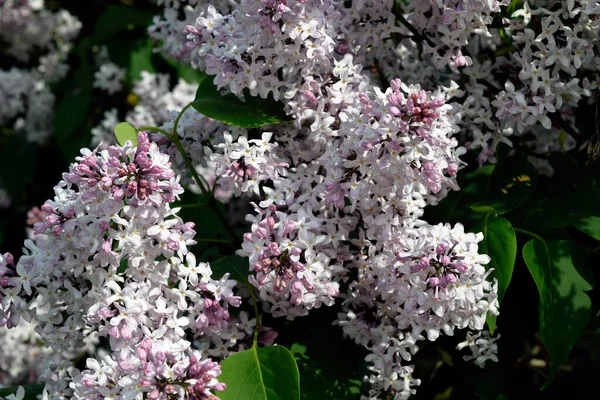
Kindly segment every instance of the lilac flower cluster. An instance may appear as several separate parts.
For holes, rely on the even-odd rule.
[[[134,90],[141,104],[126,118],[135,125],[158,125],[163,132],[177,136],[193,166],[220,198],[258,196],[246,218],[251,225],[237,254],[249,257],[250,282],[258,291],[263,312],[291,319],[309,314],[311,309],[342,302],[342,311],[335,322],[351,338],[369,350],[368,398],[407,399],[420,383],[409,364],[422,341],[470,329],[459,349],[468,347],[477,366],[497,359],[497,338],[483,332],[486,316],[498,314],[497,283],[486,266],[491,259],[477,251],[483,234],[465,232],[462,225],[431,225],[422,219],[425,207],[434,205],[458,187],[456,175],[464,164],[459,157],[468,149],[480,148],[479,162],[493,161],[498,143],[512,144],[508,137],[534,133],[534,139],[518,143],[536,149],[575,146],[571,140],[558,139],[560,129],[569,130],[576,104],[599,87],[596,51],[599,3],[590,1],[511,3],[512,14],[507,12],[508,1],[392,1],[248,0],[215,2],[160,0],[166,12],[155,20],[149,34],[161,42],[159,50],[208,73],[219,88],[239,96],[274,97],[294,121],[250,130],[225,125],[191,109],[178,113],[193,96],[193,87],[184,84],[170,94],[166,76],[145,74]],[[34,230],[37,235],[17,264],[8,255],[0,272],[1,296],[0,321],[10,327],[35,314],[41,338],[56,351],[69,353],[101,338],[109,342],[111,351],[89,357],[84,372],[70,365],[71,356],[48,362],[44,378],[53,398],[211,398],[211,391],[221,390],[217,360],[248,347],[258,321],[244,312],[232,317],[228,309],[239,306],[243,293],[227,275],[216,281],[208,264],[198,262],[187,248],[194,243],[193,224],[184,223],[170,205],[182,192],[180,181],[195,190],[178,149],[165,135],[140,135],[138,148],[112,146],[84,152],[57,187],[55,200],[47,202]],[[271,345],[278,333],[262,327],[258,341]],[[117,113],[111,110],[103,124],[109,132]],[[461,130],[469,138],[462,148],[458,141]]]
[[[508,2],[499,1],[483,2],[476,1],[460,2],[464,7],[456,7],[456,2],[408,2],[404,15],[411,27],[401,26],[405,35],[413,34],[412,39],[405,39],[394,45],[387,42],[388,54],[381,53],[381,62],[387,76],[399,76],[406,80],[415,80],[432,89],[438,88],[441,82],[447,83],[445,91],[458,100],[456,111],[462,118],[464,132],[469,139],[466,147],[480,150],[479,162],[495,161],[496,149],[501,142],[511,146],[514,140],[535,152],[545,150],[535,144],[541,142],[558,147],[557,137],[562,130],[576,136],[578,130],[573,121],[574,109],[582,99],[593,97],[598,88],[598,61],[597,48],[599,3],[595,1],[576,1],[558,2],[544,1],[511,2],[512,14],[504,7]],[[532,145],[524,138],[527,133],[541,138]],[[418,49],[417,41],[426,49],[422,55]],[[455,72],[448,75],[446,64]],[[424,67],[430,61],[436,68]],[[415,37],[414,30],[421,35]]]
[[[343,327],[344,333],[371,351],[367,359],[373,363],[371,370],[375,373],[368,379],[373,385],[371,395],[375,396],[382,391],[393,395],[398,399],[406,399],[411,393],[410,386],[419,383],[410,378],[402,361],[410,361],[418,349],[418,341],[427,339],[434,342],[442,333],[451,336],[456,329],[484,330],[486,314],[498,315],[497,284],[485,280],[491,271],[486,272],[484,266],[491,259],[486,255],[479,255],[477,243],[484,239],[482,234],[465,233],[461,224],[453,226],[440,224],[435,226],[424,225],[395,230],[395,239],[385,243],[382,251],[377,253],[376,244],[368,243],[361,249],[362,253],[374,256],[356,256],[355,261],[358,271],[358,278],[351,283],[348,295],[344,301],[344,313],[339,314],[338,324]],[[404,376],[406,381],[401,379],[398,383],[399,376]]]
[[[208,155],[218,171],[218,185],[236,195],[252,192],[265,195],[246,219],[253,224],[238,253],[249,258],[252,284],[258,288],[264,312],[290,319],[307,314],[313,308],[333,304],[336,298],[344,298],[344,311],[337,320],[347,334],[369,349],[373,374],[365,379],[371,384],[371,399],[386,394],[402,399],[409,397],[420,382],[412,377],[412,367],[405,364],[418,349],[418,340],[435,340],[441,333],[452,335],[455,329],[482,330],[487,313],[497,314],[496,286],[488,281],[489,272],[483,267],[490,259],[477,253],[477,243],[483,236],[465,233],[460,226],[431,226],[421,219],[424,208],[444,198],[450,190],[458,190],[456,175],[462,165],[459,156],[464,152],[454,136],[460,131],[460,105],[446,102],[454,95],[444,88],[428,91],[395,78],[384,92],[378,88],[370,71],[364,71],[361,66],[387,54],[392,33],[401,31],[392,10],[393,2],[357,1],[349,9],[336,2],[263,0],[256,2],[243,1],[229,14],[210,6],[186,29],[188,42],[175,46],[178,57],[214,76],[214,83],[240,96],[271,96],[282,101],[295,123],[264,128],[262,140],[248,139],[249,132],[225,126],[221,139],[203,142],[203,152]],[[202,135],[203,124],[192,122],[179,135],[184,138]],[[203,120],[200,114],[189,109],[180,119]],[[341,283],[348,282],[348,290],[340,293]]]
[[[0,125],[9,127],[16,132],[23,132],[27,141],[35,143],[44,143],[52,132],[52,120],[55,98],[50,89],[51,84],[63,78],[68,73],[67,57],[72,47],[72,43],[78,35],[81,28],[81,21],[64,10],[53,12],[44,8],[44,1],[3,0],[0,5],[0,41],[4,44],[1,57],[12,57],[29,67],[13,67],[8,70],[0,69],[0,97],[4,98],[0,113]],[[39,55],[36,59],[33,55]]]
[[[194,349],[187,334],[201,338],[227,331],[230,318],[228,307],[241,305],[241,298],[233,293],[236,282],[228,279],[228,273],[216,281],[208,264],[198,263],[188,247],[195,244],[193,224],[183,222],[170,205],[183,191],[166,157],[143,131],[138,136],[138,147],[133,149],[129,141],[124,147],[112,146],[107,149],[91,151],[85,148],[55,189],[55,198],[46,202],[41,208],[46,216],[34,225],[35,233],[47,235],[45,239],[26,242],[23,256],[15,263],[11,255],[4,255],[0,270],[1,297],[0,320],[3,325],[16,326],[21,318],[35,319],[41,340],[63,359],[46,361],[40,380],[45,381],[50,398],[102,399],[108,397],[165,399],[177,394],[200,399],[214,399],[210,391],[225,388],[216,379],[220,372],[219,366]],[[100,339],[108,340],[110,352],[88,358],[86,370],[78,371],[71,363],[86,347],[84,343]]]
[[[385,39],[393,31],[394,17],[390,10],[393,0],[353,2],[352,8],[346,9],[336,2],[307,1],[274,1],[242,2],[230,15],[220,15],[214,7],[209,6],[207,13],[197,18],[195,25],[186,27],[189,40],[181,51],[188,52],[192,64],[214,76],[214,83],[219,87],[226,87],[236,94],[241,94],[243,89],[248,89],[251,95],[266,98],[270,93],[276,101],[279,97],[291,100],[298,96],[303,97],[305,91],[319,91],[319,87],[330,79],[336,56],[351,54],[358,63],[364,57],[373,41]]]
[[[432,62],[439,68],[449,67],[456,73],[460,67],[472,65],[472,59],[467,55],[463,55],[462,49],[467,46],[473,35],[479,35],[485,37],[490,37],[489,25],[493,22],[493,14],[500,12],[500,7],[510,5],[510,0],[498,0],[485,1],[471,0],[467,1],[457,0],[443,1],[431,0],[429,1],[409,1],[403,8],[407,21],[420,32],[424,32],[428,38],[423,44],[426,53],[431,55]]]
[[[148,31],[151,38],[155,40],[157,50],[162,52],[165,56],[182,60],[189,61],[189,58],[184,50],[184,45],[186,34],[185,27],[193,24],[198,15],[210,5],[214,7],[222,13],[230,12],[240,1],[234,0],[157,0],[158,5],[162,5],[164,9],[163,15],[158,15],[153,18],[153,22]]]

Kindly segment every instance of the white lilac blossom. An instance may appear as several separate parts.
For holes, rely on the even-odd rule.
[[[98,69],[94,74],[93,87],[97,88],[108,93],[109,95],[113,95],[121,90],[123,86],[123,82],[125,75],[125,69],[119,67],[115,64],[111,62],[105,62],[100,65]]]
[[[189,41],[182,50],[188,53],[192,64],[214,76],[214,83],[219,87],[225,87],[235,94],[241,94],[243,89],[248,89],[251,95],[265,97],[270,94],[276,99],[284,98],[292,110],[296,101],[312,101],[303,99],[306,92],[316,92],[319,98],[322,84],[331,79],[335,60],[346,54],[352,54],[356,63],[360,62],[371,47],[370,42],[387,39],[394,30],[394,17],[391,12],[392,0],[353,2],[351,9],[346,9],[338,2],[303,1],[299,2],[277,1],[244,1],[231,14],[221,15],[212,5],[197,19],[195,25],[186,27]]]
[[[52,121],[55,99],[50,89],[51,84],[63,78],[68,73],[67,56],[81,28],[81,21],[64,10],[54,12],[44,9],[44,1],[25,1],[5,0],[0,7],[0,42],[5,44],[3,57],[12,57],[18,60],[20,64],[27,64],[27,67],[14,67],[9,70],[0,70],[0,96],[3,100],[3,105],[0,110],[0,125],[9,127],[17,133],[24,132],[27,141],[40,144],[45,143],[52,132]],[[37,60],[32,57],[39,54]]]
[[[40,360],[43,353],[49,351],[39,343],[40,337],[34,330],[34,325],[22,319],[19,324],[12,329],[8,329],[6,326],[0,327],[0,340],[3,345],[0,349],[0,386],[13,386],[18,384],[35,383],[40,372]]]
[[[420,36],[402,40],[397,45],[389,41],[381,44],[388,52],[378,51],[379,63],[387,76],[400,76],[403,80],[418,81],[426,88],[436,89],[440,86],[457,101],[456,113],[461,116],[463,131],[468,139],[467,147],[479,151],[479,162],[495,162],[496,149],[502,143],[512,146],[514,141],[534,151],[526,137],[528,133],[540,138],[534,142],[554,142],[553,148],[558,146],[556,132],[564,131],[576,136],[577,128],[570,120],[572,110],[582,98],[593,98],[598,88],[598,65],[597,42],[599,26],[597,22],[600,5],[597,1],[524,1],[507,19],[503,1],[481,2],[477,1],[461,2],[463,7],[456,7],[455,1],[408,1],[403,7],[407,21]],[[419,41],[425,50],[422,55],[415,44]],[[403,24],[402,31],[405,35],[409,30]],[[452,69],[452,74],[445,69],[447,65]],[[438,68],[426,67],[431,63]]]
[[[480,36],[487,37],[491,36],[489,28],[493,21],[494,14],[500,12],[501,8],[510,4],[510,0],[491,0],[485,1],[471,0],[467,1],[455,0],[438,1],[434,0],[424,1],[409,1],[402,5],[402,11],[405,15],[407,21],[416,29],[426,35],[427,39],[423,43],[425,52],[431,54],[431,59],[439,69],[448,66],[455,72],[461,67],[472,65],[472,59],[467,55],[463,55],[462,50],[474,36]]]
[[[10,254],[5,254],[0,263],[0,324],[12,328],[23,319],[37,321],[36,332],[60,359],[45,362],[40,378],[46,385],[50,398],[96,399],[111,395],[124,398],[160,398],[174,393],[212,399],[210,390],[223,390],[224,385],[218,382],[219,366],[194,350],[187,338],[188,332],[199,337],[216,334],[229,326],[229,306],[240,306],[241,298],[233,293],[236,282],[228,279],[228,273],[216,281],[208,264],[198,263],[188,247],[195,244],[193,224],[182,221],[170,206],[183,191],[166,155],[142,132],[138,136],[138,148],[112,146],[104,150],[84,150],[55,189],[55,197],[40,208],[47,215],[34,225],[34,232],[47,235],[46,240],[26,241],[23,256],[16,262]],[[71,364],[89,339],[96,336],[105,337],[111,347],[107,355],[87,358],[87,369],[79,371]]]
[[[278,144],[270,142],[272,136],[272,132],[263,132],[261,139],[248,139],[244,136],[240,136],[234,143],[231,134],[224,133],[224,142],[217,145],[217,149],[222,149],[222,153],[211,154],[210,159],[217,166],[215,173],[221,181],[220,186],[222,190],[231,191],[237,196],[244,192],[249,192],[259,195],[259,182],[272,179],[276,179],[281,175],[286,175],[288,164],[282,160],[277,159],[274,151]]]
[[[37,143],[44,143],[52,133],[52,123],[55,101],[55,97],[46,84],[35,71],[29,71],[13,67],[8,71],[0,70],[0,95],[4,99],[3,106],[0,110],[0,124],[4,126],[10,126],[16,133],[23,132],[27,141]]]
[[[8,45],[5,51],[11,56],[23,62],[28,62],[33,54],[40,50],[55,55],[64,56],[69,50],[72,42],[77,36],[82,26],[79,20],[64,10],[60,10],[54,13],[44,8],[44,1],[5,0],[0,8],[0,40]]]
[[[376,90],[372,98],[365,92],[339,113],[341,123],[329,140],[310,162],[289,160],[293,166],[287,173],[271,176],[275,189],[263,188],[268,195],[257,210],[258,215],[249,219],[253,222],[252,232],[246,234],[242,254],[249,256],[252,269],[257,271],[256,282],[262,298],[275,304],[271,310],[291,318],[323,303],[330,304],[338,294],[339,278],[347,273],[342,264],[353,256],[348,246],[350,235],[361,224],[364,228],[364,238],[382,243],[393,239],[396,228],[416,223],[426,204],[435,204],[451,189],[457,189],[455,177],[460,163],[456,154],[457,141],[451,137],[457,128],[447,114],[451,107],[444,104],[444,98],[394,80],[386,93]],[[321,132],[313,133],[311,128],[302,142],[311,143]],[[250,156],[258,151],[255,147],[268,145],[263,136],[263,142],[245,150]],[[230,154],[232,165],[239,163],[239,154]],[[223,164],[220,158],[213,158],[218,166]],[[295,139],[279,137],[279,141],[291,141]]]
[[[452,335],[455,329],[482,330],[487,313],[497,314],[496,285],[489,282],[484,266],[490,259],[477,253],[477,243],[483,236],[465,233],[460,226],[430,226],[420,219],[425,206],[437,204],[451,190],[457,190],[456,175],[461,165],[459,157],[464,151],[453,136],[460,131],[458,105],[446,101],[459,94],[456,86],[429,91],[396,79],[384,92],[374,85],[360,64],[384,55],[389,46],[379,47],[372,43],[389,42],[390,35],[397,30],[391,2],[357,1],[348,10],[340,3],[266,1],[242,2],[232,13],[223,15],[211,5],[186,29],[189,41],[177,49],[180,58],[214,76],[214,83],[238,95],[269,96],[282,101],[295,123],[264,129],[261,140],[248,138],[250,132],[224,133],[220,142],[204,141],[204,147],[219,172],[218,183],[233,190],[236,195],[246,192],[266,193],[248,219],[252,224],[239,253],[250,258],[250,282],[258,288],[264,311],[290,319],[307,314],[310,309],[332,304],[338,296],[345,299],[345,311],[337,321],[348,334],[371,351],[370,397],[375,398],[385,393],[400,399],[408,398],[420,381],[412,377],[412,367],[405,364],[418,349],[416,342],[425,338],[435,340],[441,333]],[[187,132],[202,132],[201,125],[190,124]],[[350,283],[347,293],[340,293],[340,282]],[[353,311],[366,309],[358,318]]]
[[[482,331],[475,334],[468,332],[465,341],[460,343],[456,347],[459,351],[466,347],[468,347],[472,354],[463,356],[464,361],[472,361],[481,368],[484,368],[487,361],[490,360],[498,363],[498,346],[495,342],[500,338],[499,334],[492,338],[489,331]]]
[[[226,13],[231,11],[238,5],[239,1],[231,0],[158,0],[157,4],[163,6],[164,10],[162,15],[158,15],[153,18],[153,23],[148,30],[149,35],[157,42],[156,50],[160,52],[167,57],[190,61],[184,46],[186,34],[184,28],[189,25],[193,25],[198,15],[210,5],[221,12]]]
[[[376,254],[376,246],[367,242],[363,246],[361,254],[375,255],[368,257],[357,255],[354,262],[358,270],[358,278],[350,284],[350,290],[344,301],[344,313],[340,314],[337,323],[343,327],[345,334],[370,350],[371,354],[366,358],[373,363],[372,369],[384,382],[403,368],[402,361],[410,361],[418,349],[417,343],[422,340],[435,341],[441,333],[452,336],[457,329],[483,330],[487,313],[497,315],[497,282],[491,283],[486,279],[490,272],[483,267],[491,259],[486,255],[479,254],[477,243],[484,239],[482,234],[465,233],[461,224],[453,226],[440,224],[435,226],[424,224],[418,227],[395,230],[398,238],[384,244],[383,252]],[[385,392],[395,396],[404,389],[393,387],[384,387]]]
[[[175,110],[180,110],[186,105],[194,99],[196,88],[195,84],[191,84],[180,78],[174,87],[171,89],[168,75],[164,74],[155,74],[142,71],[140,79],[135,82],[133,92],[139,100],[132,113],[128,114],[126,119],[131,123],[137,126],[144,124],[149,124],[153,126],[159,126],[170,120],[171,112]],[[146,116],[151,116],[151,120],[148,121]]]

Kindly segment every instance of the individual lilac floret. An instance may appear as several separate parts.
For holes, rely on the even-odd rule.
[[[499,334],[493,337],[491,336],[490,332],[486,330],[487,331],[481,331],[474,334],[467,332],[466,341],[459,343],[456,347],[459,351],[466,347],[468,347],[472,354],[463,356],[464,361],[472,361],[481,368],[484,368],[487,361],[498,362],[498,345],[495,343],[500,339],[501,335]]]

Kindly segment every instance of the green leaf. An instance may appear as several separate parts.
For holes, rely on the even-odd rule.
[[[248,258],[235,255],[223,257],[210,263],[214,279],[219,279],[226,273],[230,273],[230,278],[236,280],[241,283],[248,283],[249,266],[249,262]]]
[[[546,387],[562,363],[566,361],[572,348],[582,334],[590,319],[591,311],[591,299],[584,292],[593,289],[593,276],[590,272],[585,249],[573,242],[567,241],[548,241],[532,239],[523,247],[523,256],[528,268],[534,279],[540,295],[540,331],[542,339],[551,357],[551,364],[546,381],[541,389]]]
[[[42,394],[43,390],[45,386],[40,384],[32,384],[30,385],[20,385],[24,388],[25,392],[24,400],[37,400],[37,395]],[[0,399],[3,399],[9,395],[17,393],[18,387],[9,387],[0,389]]]
[[[475,205],[483,205],[491,207],[499,214],[503,214],[515,209],[526,201],[532,194],[537,184],[537,172],[534,166],[525,159],[520,157],[509,157],[501,161],[494,169],[485,201],[481,204]]]
[[[114,132],[117,139],[119,145],[124,146],[128,140],[133,143],[133,147],[137,147],[138,143],[137,138],[137,131],[135,127],[131,124],[127,122],[121,122],[114,127]]]
[[[335,364],[335,359],[332,359],[331,355],[336,354],[334,350],[329,354],[324,354],[318,350],[309,352],[307,346],[297,343],[293,343],[290,349],[296,360],[301,378],[301,398],[304,400],[346,399],[344,400],[357,399],[360,397],[362,382],[356,379],[351,379],[351,373],[356,373],[359,371],[347,371],[353,367],[352,363],[342,365],[330,365],[322,359],[328,358],[332,364]],[[342,345],[342,351],[349,348]],[[327,344],[332,345],[331,341]]]
[[[264,125],[289,121],[291,120],[283,111],[283,104],[275,101],[271,97],[264,99],[253,97],[247,94],[244,102],[233,94],[225,95],[221,95],[218,89],[213,83],[211,79],[204,79],[200,84],[196,93],[196,97],[192,104],[195,109],[206,116],[216,120],[222,121],[230,125],[246,128],[250,128],[259,127]]]
[[[226,389],[222,392],[216,393],[221,400],[300,400],[300,380],[298,367],[294,358],[289,350],[281,346],[263,348],[252,347],[248,350],[231,355],[221,363],[222,374],[219,376],[219,380],[227,385]]]
[[[536,211],[531,214],[527,224],[539,232],[549,232],[559,227],[572,226],[584,233],[600,241],[600,210],[598,207],[600,200],[600,191],[589,188],[564,194],[556,198],[541,203]]]
[[[509,221],[501,217],[489,216],[472,229],[476,232],[482,232],[484,236],[484,240],[479,243],[479,252],[490,255],[491,260],[486,268],[494,268],[493,275],[498,281],[498,300],[501,301],[510,283],[514,268],[516,258],[517,248],[516,235]],[[494,333],[496,326],[496,316],[488,315],[487,322],[491,333]]]
[[[139,41],[129,53],[129,61],[127,71],[127,76],[129,83],[139,79],[140,79],[142,71],[155,72],[154,66],[152,62],[152,57],[154,56],[153,49],[154,48],[152,40],[148,39],[143,41]]]

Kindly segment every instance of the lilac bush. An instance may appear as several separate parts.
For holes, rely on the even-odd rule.
[[[0,337],[22,354],[0,354],[0,367],[19,362],[24,367],[0,371],[0,387],[40,381],[39,399],[237,399],[258,392],[288,399],[307,397],[298,349],[286,350],[294,325],[328,308],[334,310],[325,323],[363,351],[361,399],[408,399],[428,384],[417,359],[437,348],[445,365],[455,366],[445,346],[458,351],[454,357],[487,371],[493,362],[499,369],[515,326],[510,325],[501,304],[517,264],[526,264],[540,293],[539,333],[548,355],[545,388],[589,325],[593,280],[586,263],[595,254],[600,236],[593,207],[598,179],[581,166],[595,161],[599,138],[579,125],[575,114],[588,109],[598,91],[598,3],[593,1],[519,1],[267,0],[247,1],[157,0],[145,40],[175,68],[176,82],[166,72],[142,71],[133,79],[115,51],[84,40],[78,51],[94,51],[94,69],[89,62],[86,96],[124,97],[130,109],[98,108],[88,122],[91,149],[84,147],[54,188],[54,197],[28,213],[29,235],[20,256],[5,252],[0,259]],[[39,2],[0,1],[0,38],[8,37],[8,53],[29,60],[32,47],[50,51],[36,69],[0,69],[0,92],[8,101],[0,122],[25,131],[27,140],[42,143],[52,130],[47,122],[55,103],[48,85],[66,74],[62,64],[81,26],[67,11],[51,13]],[[565,154],[582,174],[570,190],[582,200],[578,213],[554,185]],[[61,22],[44,37],[29,35],[22,44],[14,38],[21,32],[30,33],[33,18]],[[204,219],[186,220],[186,210],[210,210]],[[30,115],[42,101],[47,113],[30,123]],[[6,399],[24,399],[25,390],[16,387]],[[49,74],[49,57],[63,73]],[[0,208],[11,203],[0,187]],[[549,189],[533,193],[539,178]],[[578,158],[586,148],[588,157],[583,163]]]

